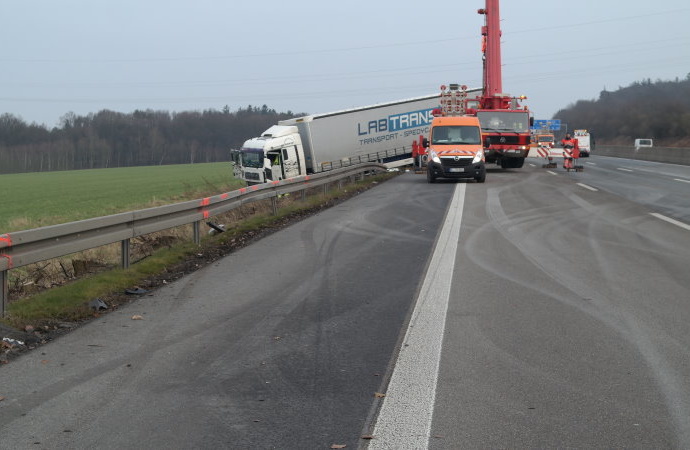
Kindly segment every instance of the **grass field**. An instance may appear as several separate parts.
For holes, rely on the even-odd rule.
[[[139,167],[0,175],[0,234],[139,209],[227,192],[241,187],[243,182],[233,178],[231,165],[227,162],[215,163]]]

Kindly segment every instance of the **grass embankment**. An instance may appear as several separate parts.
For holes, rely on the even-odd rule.
[[[10,303],[4,323],[17,328],[22,328],[26,325],[49,325],[64,321],[81,321],[93,316],[94,312],[88,307],[88,303],[95,298],[110,298],[120,295],[127,288],[141,285],[152,286],[151,279],[164,277],[166,273],[180,273],[179,267],[173,270],[171,268],[191,260],[196,260],[200,255],[210,252],[219,257],[251,241],[251,236],[260,236],[262,230],[279,228],[312,212],[348,198],[394,175],[384,174],[358,182],[353,185],[345,185],[343,191],[338,191],[334,185],[326,195],[319,193],[308,197],[305,201],[289,198],[281,200],[282,204],[276,216],[271,215],[268,203],[256,213],[242,220],[229,224],[226,232],[215,236],[204,236],[200,247],[188,242],[157,250],[153,254],[127,269],[110,270]],[[210,261],[206,260],[197,260],[201,263]]]
[[[244,184],[233,177],[231,164],[225,163],[213,163],[84,170],[0,175],[0,191],[2,198],[0,205],[0,234],[141,209],[230,191],[238,188]]]
[[[88,305],[91,300],[104,297],[139,284],[147,277],[163,272],[169,267],[179,262],[194,251],[198,251],[198,247],[191,244],[181,244],[173,248],[159,249],[154,255],[127,269],[115,269],[77,280],[66,285],[49,289],[33,296],[24,298],[18,301],[10,303],[6,317],[1,321],[16,328],[23,328],[26,324],[37,325],[46,325],[55,322],[79,321],[91,316],[93,312]]]

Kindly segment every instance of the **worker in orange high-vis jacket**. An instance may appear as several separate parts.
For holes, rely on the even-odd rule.
[[[572,138],[570,134],[566,133],[565,139],[561,140],[561,144],[564,150],[563,154],[564,160],[563,167],[568,170],[575,168],[573,161],[579,159],[579,150],[578,143],[577,139]]]

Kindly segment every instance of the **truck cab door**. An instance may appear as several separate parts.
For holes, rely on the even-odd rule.
[[[301,173],[300,161],[298,157],[297,147],[293,145],[288,147],[284,147],[282,150],[282,159],[283,171],[285,178],[290,178],[295,177],[300,175]]]
[[[267,180],[265,181],[276,181],[280,180],[284,178],[282,169],[281,158],[281,153],[279,149],[278,151],[274,151],[268,152],[265,165],[265,169]]]

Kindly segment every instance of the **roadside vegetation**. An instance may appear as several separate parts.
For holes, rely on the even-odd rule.
[[[291,112],[278,112],[265,106],[259,107],[250,105],[231,112],[227,106],[220,110],[190,111],[173,113],[166,111],[138,110],[128,114],[107,110],[80,116],[70,113],[64,115],[59,126],[49,129],[44,125],[34,123],[28,124],[21,118],[8,113],[0,115],[0,173],[46,172],[55,171],[213,162],[229,161],[229,149],[239,148],[246,139],[256,136],[278,121],[296,116]]]
[[[598,144],[631,146],[636,138],[645,138],[654,139],[655,146],[680,147],[690,147],[690,73],[685,80],[665,81],[648,79],[614,91],[602,90],[597,100],[581,100],[557,112],[554,117],[568,124],[569,129],[587,129],[595,136]]]

